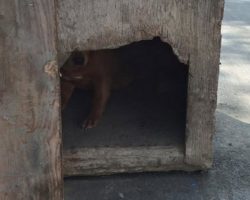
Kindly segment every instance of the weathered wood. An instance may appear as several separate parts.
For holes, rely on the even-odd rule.
[[[188,90],[186,140],[185,162],[203,169],[211,167],[212,162],[212,140],[214,132],[214,114],[216,103],[219,64],[220,46],[220,31],[223,12],[224,0],[206,0],[202,1],[190,0],[150,0],[146,1],[142,0],[129,0],[125,1],[109,0],[105,0],[101,1],[97,0],[71,0],[73,1],[61,0],[59,4],[58,27],[59,25],[59,50],[63,62],[64,55],[76,48],[83,49],[93,49],[114,48],[135,41],[149,39],[155,36],[160,36],[162,40],[170,44],[181,61],[189,65],[190,73]]]
[[[181,60],[187,63],[189,56],[189,47],[190,38],[188,33],[190,28],[190,1],[182,0],[146,0],[128,0],[124,1],[110,0],[74,0],[70,1],[64,0],[58,1],[59,10],[58,19],[59,53],[66,54],[76,48],[83,49],[92,49],[113,48],[136,41],[147,39],[151,39],[155,36],[161,36],[162,39],[171,45]],[[62,62],[66,57],[62,56]]]
[[[0,109],[0,137],[0,199],[16,200],[21,199],[45,199],[43,200],[53,199],[57,200],[62,199],[61,145],[60,131],[60,124],[59,81],[57,72],[56,55],[55,8],[54,1],[49,0],[35,1],[12,1],[0,0],[0,63],[1,67],[0,74],[0,100],[1,104]]]
[[[169,158],[169,149],[159,151],[153,148],[147,151],[145,149],[133,150],[133,154],[129,149],[81,150],[75,155],[66,151],[65,158],[67,163],[76,156],[76,166],[71,165],[73,171],[77,169],[77,165],[81,166],[100,167],[95,172],[100,174],[105,173],[121,172],[126,169],[130,172],[150,170],[188,169],[184,163],[195,165],[193,169],[210,167],[212,162],[212,138],[214,130],[214,112],[216,104],[220,42],[220,29],[224,0],[206,0],[197,2],[193,0],[147,0],[129,0],[125,1],[109,0],[75,0],[69,1],[63,0],[58,2],[59,6],[58,16],[59,42],[59,51],[63,54],[68,52],[77,47],[81,49],[96,49],[116,47],[143,39],[150,39],[154,36],[159,36],[171,45],[181,61],[189,64],[190,74],[189,80],[188,95],[187,127],[185,156],[176,148]],[[56,55],[55,8],[54,1],[8,1],[0,0],[0,61],[1,65],[0,78],[0,125],[1,129],[0,152],[0,199],[62,199],[62,182],[60,150],[61,146],[60,131],[59,92],[59,82],[57,74]],[[116,161],[115,165],[97,161],[103,151],[108,157]],[[84,170],[84,174],[92,174],[94,169]],[[130,165],[126,165],[124,157],[128,157]],[[93,163],[87,163],[88,158],[94,158]],[[134,160],[133,155],[137,155],[139,159]],[[161,164],[157,166],[158,158]],[[66,171],[65,174],[74,174]],[[83,168],[79,167],[80,173]]]
[[[64,176],[94,175],[105,175],[117,173],[128,172],[135,172],[158,171],[183,170],[196,170],[192,167],[184,164],[184,150],[181,146],[179,147],[172,147],[156,146],[154,147],[110,147],[88,148],[83,148],[71,150],[66,150],[63,155],[64,159]]]
[[[206,1],[192,2],[192,11],[190,14],[191,21],[189,34],[192,42],[189,64],[189,77],[187,107],[186,144],[186,163],[198,166],[202,169],[210,168],[212,165],[212,159],[213,155],[212,144],[213,135],[215,131],[215,125],[214,114],[217,102],[217,95],[218,79],[220,54],[221,36],[221,26],[224,4],[224,0],[204,0]]]

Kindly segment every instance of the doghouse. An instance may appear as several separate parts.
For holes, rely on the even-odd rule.
[[[96,0],[88,1],[72,0],[50,1],[46,0],[42,1],[30,0],[26,1],[7,1],[1,2],[0,21],[0,61],[1,65],[0,86],[0,121],[1,133],[0,152],[1,156],[0,195],[1,199],[63,199],[63,175],[67,176],[108,174],[124,172],[183,170],[202,170],[210,168],[212,164],[212,142],[214,131],[214,113],[216,105],[221,35],[221,24],[224,4],[224,0],[206,0],[202,1],[188,0],[150,0],[146,1],[138,0],[119,1],[113,0],[100,1]],[[188,66],[188,76],[185,124],[185,136],[183,144],[174,146],[88,147],[62,151],[61,117],[60,102],[60,80],[58,70],[71,51],[77,48],[84,50],[92,50],[112,48],[117,48],[137,41],[150,40],[155,37],[160,37],[162,41],[170,45],[180,61]]]

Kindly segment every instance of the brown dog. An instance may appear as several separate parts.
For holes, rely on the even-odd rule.
[[[121,62],[119,50],[114,50],[82,51],[74,51],[66,62],[60,70],[61,76],[61,91],[62,109],[65,107],[75,88],[79,88],[83,89],[92,90],[93,94],[92,107],[89,115],[83,124],[83,128],[91,128],[96,126],[105,109],[106,104],[108,100],[112,89],[118,89],[122,87],[127,86],[133,79],[128,67]]]

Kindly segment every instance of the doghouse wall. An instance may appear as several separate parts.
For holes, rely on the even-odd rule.
[[[1,1],[0,58],[1,67],[0,76],[0,92],[1,102],[0,113],[1,139],[0,151],[1,157],[0,170],[1,199],[62,199],[62,186],[60,120],[60,105],[58,85],[59,81],[56,62],[57,50],[59,50],[59,57],[66,58],[64,54],[66,54],[76,47],[83,49],[97,49],[120,46],[131,42],[158,36],[171,45],[181,60],[190,65],[189,72],[187,126],[186,124],[187,133],[185,162],[203,169],[212,165],[212,138],[214,130],[214,113],[216,102],[220,45],[220,34],[224,0],[206,0],[202,1],[192,0],[129,0],[125,1],[107,0],[90,0],[54,1],[45,0],[43,1]]]
[[[76,48],[83,50],[114,48],[136,41],[150,39],[157,35],[164,41],[170,44],[176,54],[181,61],[189,65],[189,73],[187,105],[186,138],[185,162],[199,168],[207,168],[211,167],[212,161],[212,141],[214,130],[214,113],[216,105],[219,62],[220,48],[220,38],[221,23],[223,12],[224,0],[207,0],[203,1],[189,0],[171,0],[167,1],[159,0],[135,0],[121,1],[111,0],[97,1],[99,0],[87,1],[74,0],[72,1],[63,0],[58,2],[59,9],[58,12],[59,60],[61,65],[65,60],[70,52]]]

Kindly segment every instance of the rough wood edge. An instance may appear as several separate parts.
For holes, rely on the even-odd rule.
[[[61,160],[61,138],[59,94],[59,84],[58,67],[56,63],[56,36],[54,16],[56,8],[53,0],[45,0],[43,1],[1,1],[0,6],[0,61],[1,65],[0,76],[0,125],[1,129],[0,154],[1,159],[0,166],[0,199],[9,199],[13,200],[22,199],[43,199],[58,200],[63,199],[63,181]]]
[[[186,138],[185,161],[186,163],[202,169],[208,169],[212,167],[213,161],[213,136],[215,132],[215,117],[214,115],[217,103],[217,91],[218,85],[219,65],[221,41],[221,26],[224,8],[224,0],[218,0],[214,1],[206,1],[192,4],[194,10],[193,15],[193,22],[192,39],[194,47],[194,52],[190,54],[189,67],[188,93],[187,106]]]
[[[184,151],[183,147],[179,146],[168,147],[166,146],[153,146],[149,147],[110,147],[88,148],[80,148],[69,150],[65,150],[63,156],[64,177],[75,176],[104,175],[107,175],[119,173],[150,172],[169,171],[178,170],[191,171],[200,170],[184,163]]]
[[[65,60],[69,52],[73,51],[76,48],[83,50],[91,50],[117,48],[121,46],[129,44],[133,42],[144,40],[150,40],[157,36],[161,37],[163,41],[169,43],[180,60],[182,62],[187,64],[189,56],[191,50],[189,46],[188,37],[189,34],[185,34],[190,28],[188,26],[190,19],[188,12],[182,12],[190,9],[190,1],[171,0],[167,1],[156,1],[152,0],[148,1],[136,1],[130,0],[126,1],[106,0],[101,2],[96,0],[86,2],[75,0],[69,1],[63,0],[58,2],[58,26],[59,32],[58,37],[60,42],[59,47],[59,54],[62,59]],[[90,29],[86,29],[86,27],[91,27]],[[144,13],[143,15],[139,13]]]

